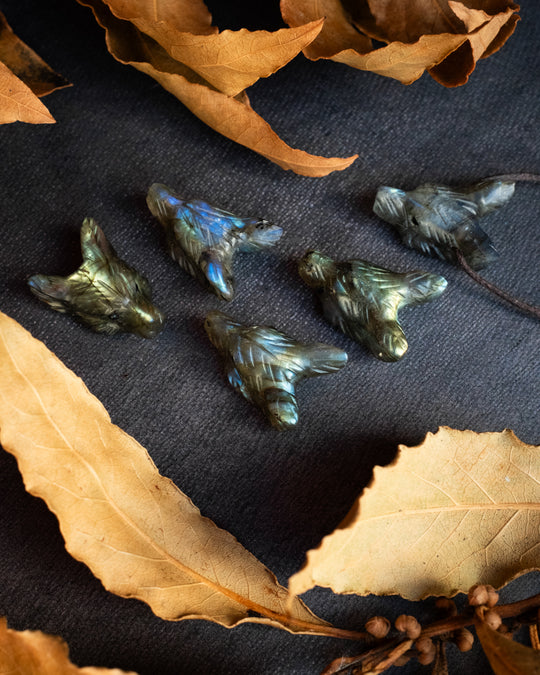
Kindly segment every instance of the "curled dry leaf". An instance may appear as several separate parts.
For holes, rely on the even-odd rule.
[[[508,0],[467,0],[463,2],[419,0],[404,3],[399,0],[369,0],[353,3],[342,0],[281,0],[282,15],[288,25],[293,26],[325,16],[329,16],[320,35],[303,51],[310,59],[329,58],[362,70],[367,70],[396,79],[406,84],[412,83],[427,70],[437,81],[446,86],[458,86],[466,82],[478,59],[488,56],[501,47],[512,33],[519,18],[516,13],[519,7]],[[388,44],[384,47],[373,49],[370,37]]]
[[[105,0],[106,5],[117,18],[129,21],[141,31],[155,40],[176,60],[190,67],[215,88],[230,96],[235,96],[261,78],[270,76],[300,53],[302,49],[316,38],[322,28],[323,20],[319,19],[308,24],[292,28],[285,28],[274,32],[241,30],[209,34],[182,30],[161,9],[161,3],[151,4],[145,0]],[[203,23],[201,32],[207,27]]]
[[[218,28],[212,25],[212,17],[203,0],[105,0],[110,8],[119,18],[123,18],[133,22],[140,21],[146,24],[154,24],[154,29],[159,31],[159,26],[168,27],[172,30],[197,35],[212,35],[218,33]]]
[[[133,672],[97,667],[89,667],[77,668],[69,659],[68,645],[60,638],[37,631],[16,631],[8,628],[6,618],[0,618],[0,673],[7,675],[30,675],[34,674],[49,675],[138,675]]]
[[[162,86],[174,95],[200,119],[219,133],[257,152],[284,168],[305,176],[323,176],[333,171],[346,169],[358,156],[345,158],[328,158],[311,155],[303,151],[288,146],[251,107],[245,94],[240,94],[236,97],[230,97],[210,86],[194,70],[175,60],[154,40],[140,31],[132,23],[116,18],[101,0],[77,0],[83,5],[91,7],[98,22],[106,31],[106,40],[109,51],[121,63],[128,64],[156,79]]]
[[[54,119],[46,107],[38,98],[60,88],[70,86],[66,79],[52,70],[36,53],[14,34],[4,15],[0,11],[0,124],[9,123],[18,121],[37,124],[44,123],[55,123]]]
[[[538,483],[540,476],[539,448],[522,443],[511,431],[477,434],[473,432],[442,428],[435,434],[428,434],[423,444],[412,449],[401,445],[396,460],[388,467],[376,467],[372,481],[355,504],[343,523],[316,548],[308,553],[305,566],[290,579],[290,591],[295,596],[316,585],[327,586],[339,593],[378,594],[398,594],[414,601],[431,595],[450,596],[467,589],[477,581],[499,587],[520,574],[538,567],[538,536],[540,524],[540,504],[538,500]]]
[[[36,96],[44,96],[58,89],[70,86],[68,81],[49,67],[36,53],[14,34],[4,15],[0,11],[0,61],[6,66],[20,79],[27,85]]]
[[[481,644],[495,675],[540,675],[540,653],[531,648],[514,641],[489,627],[485,622],[477,618],[475,622],[476,631]]]
[[[47,109],[39,99],[7,66],[0,62],[0,124],[10,123],[18,121],[37,124],[44,123],[55,123],[54,119]]]
[[[169,620],[192,618],[207,619],[228,627],[247,621],[270,624],[294,632],[339,635],[338,631],[316,617],[298,600],[287,613],[287,592],[270,572],[231,535],[203,516],[188,498],[168,479],[161,476],[145,449],[134,439],[113,424],[101,403],[88,391],[83,382],[40,342],[15,321],[0,312],[0,441],[5,450],[15,455],[27,489],[31,494],[41,497],[58,518],[67,549],[75,558],[85,563],[110,591],[124,597],[133,597],[147,602],[156,615]]]

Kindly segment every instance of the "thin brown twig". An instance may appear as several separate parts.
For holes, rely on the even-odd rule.
[[[433,637],[454,631],[461,628],[474,624],[474,612],[471,611],[460,615],[439,620],[434,622],[422,630],[421,637]],[[540,593],[523,600],[502,605],[498,605],[493,608],[499,615],[502,619],[518,616],[535,607],[540,607]]]
[[[400,645],[408,641],[407,636],[402,638],[385,638],[381,640],[370,649],[355,657],[349,657],[343,662],[343,666],[326,672],[336,675],[346,672],[363,665],[368,661],[379,657],[381,661]],[[422,630],[420,637],[427,637],[431,638],[445,635],[474,624],[475,620],[475,612],[473,608],[469,608],[465,613],[456,616],[444,618],[431,623]],[[501,618],[519,617],[532,609],[540,607],[540,593],[523,600],[493,607],[492,611],[497,612]]]

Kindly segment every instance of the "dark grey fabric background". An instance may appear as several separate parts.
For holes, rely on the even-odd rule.
[[[291,145],[322,155],[361,155],[351,169],[315,180],[288,173],[210,130],[151,79],[114,61],[105,50],[103,34],[88,10],[71,1],[8,0],[0,3],[15,31],[75,85],[43,99],[58,121],[52,126],[7,125],[0,128],[1,310],[16,318],[79,375],[110,412],[112,420],[144,444],[161,471],[189,495],[204,514],[232,533],[284,582],[302,565],[305,552],[339,523],[370,478],[373,465],[391,462],[399,443],[414,445],[441,425],[481,432],[512,428],[524,442],[538,443],[538,323],[495,300],[455,268],[402,247],[393,231],[370,212],[375,192],[381,183],[409,188],[430,180],[459,186],[495,173],[539,171],[539,4],[526,2],[515,34],[501,51],[480,64],[465,87],[448,91],[426,76],[411,86],[328,62],[312,63],[301,57],[251,89],[252,104]],[[67,555],[54,517],[41,501],[26,494],[13,457],[0,453],[0,611],[16,629],[36,628],[65,637],[75,663],[132,669],[143,675],[204,674],[316,675],[333,657],[358,651],[355,644],[317,637],[295,636],[263,626],[243,626],[231,631],[204,621],[168,623],[156,618],[145,604],[109,595],[85,567]],[[312,246],[339,258],[360,257],[397,270],[426,269],[445,275],[450,285],[440,300],[401,314],[411,349],[400,364],[383,364],[325,323],[311,294],[298,278],[294,260]],[[306,382],[299,388],[300,426],[287,434],[274,431],[255,410],[229,388],[201,325],[206,312],[217,307],[246,322],[271,324],[300,339],[325,341],[348,350],[350,363],[340,374]],[[157,303],[169,316],[165,331],[152,342],[129,336],[103,337],[48,309],[28,292],[24,280],[32,273],[68,274],[80,264],[79,228],[85,215],[96,217],[120,255],[149,276]],[[229,306],[204,291],[166,255],[161,232],[145,207],[145,191],[153,181],[164,181],[187,197],[205,199],[239,214],[263,216],[283,226],[285,233],[279,248],[270,254],[237,257],[237,297]],[[502,256],[484,275],[522,298],[538,302],[538,185],[520,184],[510,205],[484,221]],[[432,603],[410,603],[397,598],[338,596],[320,588],[304,596],[312,610],[341,627],[359,628],[371,614],[432,616]],[[275,1],[259,9],[215,1],[210,5],[221,28],[277,28],[281,25]],[[465,656],[449,651],[452,675],[491,672],[479,649]],[[529,575],[507,586],[502,597],[511,601],[540,590],[539,575]],[[400,673],[431,672],[413,662]]]

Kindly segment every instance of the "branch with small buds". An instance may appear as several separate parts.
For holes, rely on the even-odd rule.
[[[414,616],[402,615],[395,620],[393,630],[391,623],[386,617],[374,616],[365,623],[365,631],[373,637],[372,646],[363,653],[354,657],[343,657],[335,660],[323,671],[322,675],[360,675],[368,673],[383,673],[391,666],[401,666],[414,657],[423,665],[428,665],[436,659],[438,651],[438,644],[454,643],[461,652],[468,652],[473,646],[474,636],[467,628],[479,620],[495,631],[503,633],[509,632],[502,619],[514,618],[517,624],[537,626],[540,615],[540,593],[521,601],[498,606],[499,595],[491,585],[475,585],[468,591],[468,608],[459,614],[454,602],[447,598],[439,598],[435,603],[437,608],[445,612],[446,616],[423,627]]]

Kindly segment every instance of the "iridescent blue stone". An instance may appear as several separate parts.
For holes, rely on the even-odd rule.
[[[173,257],[180,265],[203,285],[211,290],[221,299],[230,300],[234,297],[233,258],[235,251],[248,252],[255,252],[274,246],[282,236],[282,229],[263,219],[253,218],[240,218],[230,213],[214,207],[203,201],[184,201],[163,184],[153,184],[148,191],[147,203],[152,213],[164,227],[170,251]]]
[[[84,262],[74,273],[67,277],[39,275],[30,276],[28,283],[31,291],[54,310],[71,314],[97,332],[112,334],[119,332],[131,332],[146,338],[153,338],[163,329],[164,315],[152,304],[150,286],[148,280],[132,267],[118,257],[99,226],[90,218],[86,218],[81,228],[81,248]]]
[[[439,297],[447,286],[446,280],[439,275],[420,271],[398,273],[374,265],[361,259],[338,262],[317,251],[309,251],[299,262],[299,272],[304,282],[315,290],[320,298],[324,315],[332,323],[353,339],[367,347],[377,359],[390,362],[401,359],[409,347],[398,318],[398,311],[404,307],[420,304]]]
[[[347,354],[338,348],[320,343],[300,343],[272,327],[262,326],[244,326],[222,312],[214,311],[206,315],[205,328],[211,341],[221,354],[224,360],[228,380],[232,387],[262,410],[273,426],[280,430],[294,427],[298,421],[298,408],[295,391],[297,383],[302,379],[337,372],[347,363]]]
[[[379,217],[396,227],[406,245],[429,255],[433,255],[457,263],[457,251],[461,252],[465,261],[472,269],[480,270],[498,258],[498,254],[487,234],[481,228],[477,219],[496,210],[507,202],[514,193],[514,181],[487,180],[471,187],[460,189],[452,189],[448,187],[428,184],[407,192],[396,188],[384,186],[378,189],[373,209]]]

